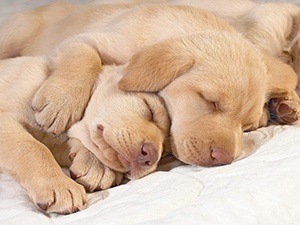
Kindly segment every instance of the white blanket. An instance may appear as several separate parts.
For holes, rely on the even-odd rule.
[[[254,140],[256,152],[250,156],[227,166],[208,168],[185,166],[180,166],[168,172],[157,172],[142,179],[105,191],[89,194],[89,205],[85,210],[69,215],[46,215],[31,202],[22,187],[5,174],[0,174],[0,225],[108,225],[112,224],[129,225],[135,224],[148,225],[174,224],[183,225],[204,224],[215,225],[252,225],[256,224],[271,225],[300,225],[300,126],[277,126],[265,128],[246,134],[246,138]],[[40,5],[51,0],[36,1],[32,0],[0,0],[0,22],[7,15],[25,8]]]
[[[105,191],[89,194],[89,206],[84,210],[71,215],[52,215],[48,216],[42,213],[28,198],[25,191],[7,175],[0,174],[0,225],[7,225],[95,225],[119,224],[124,225],[140,224],[144,225],[157,224],[211,224],[238,225],[269,224],[300,225],[300,126],[275,126],[261,129],[245,135],[256,141],[257,151],[250,156],[226,166],[210,168],[187,166],[182,166],[175,168],[169,172],[158,172],[127,184]]]

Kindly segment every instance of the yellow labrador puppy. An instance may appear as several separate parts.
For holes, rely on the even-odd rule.
[[[174,153],[176,157],[186,163],[209,166],[231,163],[240,153],[242,131],[253,129],[266,124],[267,116],[263,109],[264,104],[271,98],[299,98],[294,93],[297,82],[296,74],[287,66],[269,55],[262,53],[222,19],[206,11],[186,6],[151,5],[132,7],[125,5],[86,5],[76,6],[65,3],[56,3],[51,5],[31,10],[17,15],[6,22],[0,31],[0,57],[5,58],[20,55],[31,55],[48,54],[51,59],[51,75],[38,91],[33,100],[33,105],[36,111],[35,116],[38,122],[46,131],[59,134],[80,118],[90,96],[94,84],[102,64],[130,62],[125,70],[125,75],[120,82],[120,87],[124,90],[159,92],[165,100],[172,121],[171,130],[171,140]],[[73,110],[73,105],[77,105],[77,110]]]
[[[87,149],[100,159],[100,161],[112,169],[126,174],[128,178],[134,179],[139,178],[155,170],[163,151],[163,143],[166,136],[169,132],[170,123],[167,112],[161,99],[156,94],[130,93],[126,93],[118,88],[118,81],[124,76],[124,66],[105,66],[96,84],[96,89],[88,105],[82,120],[72,126],[68,133],[70,138],[75,138],[81,141],[82,147]]]
[[[300,74],[300,56],[299,52],[300,46],[300,36],[299,32],[300,20],[300,8],[295,4],[284,2],[267,2],[261,3],[250,0],[218,0],[214,1],[204,0],[200,1],[194,0],[153,0],[153,2],[163,2],[176,5],[187,5],[208,10],[220,16],[239,31],[250,41],[264,51],[280,59],[291,66],[298,76],[297,90],[299,94],[300,86],[299,80]],[[269,106],[270,112],[275,115],[276,122],[282,124],[290,124],[298,121],[300,117],[299,108],[299,100],[295,92],[289,97],[271,99]],[[138,0],[134,0],[130,3],[136,4],[149,3],[149,1]]]
[[[264,51],[280,59],[291,66],[300,78],[300,56],[299,52],[300,46],[300,36],[299,32],[300,18],[300,8],[295,4],[284,2],[267,2],[261,3],[250,0],[217,0],[213,1],[207,0],[146,0],[130,0],[125,2],[132,5],[162,3],[174,5],[187,5],[207,10],[225,19],[231,25],[240,32],[251,42]],[[288,124],[296,122],[300,118],[299,107],[299,101],[296,93],[294,92],[292,97],[278,98],[270,100],[269,109],[271,114],[274,114],[275,123]],[[110,1],[100,0],[99,3],[125,3],[121,0],[114,0]],[[300,88],[299,79],[298,80],[297,91],[299,92]]]
[[[163,104],[157,95],[149,94],[135,94],[123,92],[117,89],[118,80],[123,76],[123,67],[112,66],[104,68],[95,85],[95,90],[82,121],[72,127],[70,131],[71,139],[67,142],[67,136],[63,134],[57,137],[45,132],[36,124],[31,102],[34,95],[37,90],[47,78],[48,62],[44,57],[21,57],[0,61],[0,86],[1,90],[0,99],[0,169],[13,177],[27,190],[30,197],[37,205],[48,212],[69,213],[81,209],[86,202],[86,195],[83,187],[64,175],[50,151],[51,150],[60,164],[64,166],[70,166],[74,179],[85,186],[87,190],[104,189],[109,187],[115,183],[119,184],[123,176],[118,172],[127,173],[127,178],[139,178],[149,173],[155,169],[163,151],[163,141],[169,130],[169,120]],[[100,158],[105,164],[101,163],[91,152]],[[68,161],[69,148],[72,162]]]

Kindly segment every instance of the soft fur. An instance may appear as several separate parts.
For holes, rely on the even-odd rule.
[[[6,58],[22,55],[37,55],[46,54],[51,61],[50,76],[37,92],[33,100],[36,121],[48,132],[59,134],[72,124],[80,119],[90,97],[99,72],[104,64],[129,62],[124,71],[125,75],[118,84],[122,90],[158,92],[164,99],[172,121],[171,130],[171,142],[174,155],[184,162],[196,165],[218,165],[230,163],[241,153],[241,132],[266,125],[268,117],[264,105],[271,99],[277,99],[274,111],[286,124],[295,122],[299,111],[298,96],[295,91],[297,76],[291,68],[266,52],[261,51],[219,17],[202,10],[184,6],[150,5],[141,6],[123,5],[76,6],[65,3],[56,3],[19,14],[6,21],[0,32],[0,58]],[[100,124],[98,131],[105,137],[105,125]],[[288,116],[296,118],[292,121],[284,119]],[[121,164],[129,164],[121,156]],[[290,106],[290,102],[295,103],[295,108]],[[97,156],[104,161],[103,155]],[[90,121],[88,115],[85,120]]]
[[[66,3],[56,3],[51,5],[34,9],[16,16],[2,28],[0,40],[0,54],[2,58],[20,55],[31,55],[48,54],[52,61],[51,75],[38,91],[33,101],[33,106],[36,110],[36,120],[47,132],[60,133],[72,123],[80,118],[91,93],[92,87],[103,63],[124,63],[131,60],[119,85],[123,90],[156,92],[162,90],[161,95],[165,100],[172,120],[171,135],[174,154],[182,161],[197,165],[216,165],[229,163],[239,155],[241,147],[240,139],[242,131],[253,129],[266,124],[267,118],[262,106],[272,98],[298,98],[294,91],[297,81],[296,74],[286,65],[266,53],[261,53],[222,19],[202,10],[184,6],[150,5],[132,7],[125,5],[74,6]],[[76,104],[76,110],[72,110]]]
[[[163,142],[169,131],[170,124],[167,112],[162,101],[158,96],[153,94],[133,93],[126,93],[118,88],[118,82],[124,74],[124,66],[106,66],[101,73],[97,82],[95,91],[88,105],[82,120],[71,127],[68,133],[70,137],[79,139],[87,149],[93,153],[106,165],[110,168],[126,174],[128,178],[139,178],[151,172],[155,169],[163,151]]]
[[[263,50],[279,58],[286,63],[291,65],[298,75],[300,77],[300,62],[299,47],[300,49],[299,34],[300,8],[295,4],[284,2],[267,2],[261,3],[250,0],[215,0],[213,1],[207,0],[128,0],[124,1],[120,0],[99,0],[98,3],[125,3],[133,5],[160,3],[175,5],[187,5],[207,10],[223,18],[231,25],[245,36],[250,41]],[[300,84],[298,84],[298,89],[300,88]]]
[[[95,87],[95,92],[92,97],[82,120],[73,126],[70,131],[71,139],[67,140],[66,133],[57,137],[45,132],[36,124],[31,102],[34,95],[37,90],[47,78],[47,67],[48,61],[42,57],[21,57],[0,61],[0,123],[1,127],[0,138],[0,169],[13,177],[24,186],[32,200],[43,209],[49,212],[68,213],[76,211],[82,208],[86,201],[86,197],[83,187],[79,185],[64,175],[61,169],[51,154],[50,149],[61,166],[70,166],[72,177],[89,191],[104,189],[121,182],[122,173],[126,173],[128,178],[139,178],[155,170],[163,150],[163,141],[169,130],[169,119],[163,104],[157,95],[149,94],[135,94],[122,92],[117,88],[118,80],[123,76],[123,67],[112,66],[104,68]],[[95,154],[105,164],[101,163],[94,155]]]

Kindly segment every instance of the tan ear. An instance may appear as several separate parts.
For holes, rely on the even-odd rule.
[[[166,41],[147,47],[143,49],[134,55],[130,60],[128,65],[125,70],[125,74],[123,78],[119,81],[119,89],[126,91],[139,91],[156,92],[161,90],[170,83],[176,78],[188,70],[193,66],[195,61],[193,57],[189,54],[182,43],[173,41]]]
[[[273,98],[277,98],[284,97],[295,91],[297,84],[297,76],[293,69],[288,65],[282,62],[278,59],[270,55],[265,54],[264,57],[264,62],[265,60],[267,67],[269,75],[270,73],[270,78],[268,84],[268,97],[269,99]]]

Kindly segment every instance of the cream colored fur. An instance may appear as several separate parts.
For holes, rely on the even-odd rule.
[[[87,108],[84,118],[70,129],[71,139],[67,141],[66,133],[56,137],[43,131],[35,121],[34,112],[31,106],[32,98],[37,90],[47,78],[48,62],[44,57],[20,57],[0,61],[0,86],[1,90],[0,101],[0,169],[13,177],[24,186],[33,201],[48,212],[68,213],[80,210],[87,201],[83,187],[79,185],[63,174],[61,169],[50,152],[52,152],[61,166],[66,166],[70,167],[72,178],[84,186],[89,191],[104,189],[121,182],[122,173],[126,173],[128,178],[139,178],[151,172],[155,169],[163,151],[163,141],[169,130],[169,120],[163,104],[159,98],[152,94],[135,94],[123,92],[117,89],[118,80],[123,76],[123,67],[107,66],[100,75],[95,87],[95,91]],[[152,147],[153,152],[148,152],[144,145]],[[100,133],[97,128],[101,125],[103,129]],[[94,155],[100,157],[102,164]],[[153,154],[151,159],[146,153]]]
[[[190,1],[188,4],[192,6],[206,9],[215,13],[223,17],[249,40],[257,46],[269,53],[281,59],[285,62],[292,66],[296,73],[300,76],[300,72],[299,68],[300,64],[299,50],[300,46],[299,37],[300,8],[294,4],[284,2],[278,3],[273,2],[265,3],[259,3],[252,1],[235,0],[226,2],[222,1],[218,2],[219,7],[213,7],[209,1]],[[177,0],[174,4],[187,4],[187,1]],[[298,80],[298,90],[300,85]],[[296,41],[295,44],[291,42]]]
[[[23,185],[31,199],[42,208],[46,209],[50,212],[56,212],[65,213],[81,209],[86,202],[86,198],[84,188],[63,174],[62,170],[55,160],[49,149],[43,144],[36,139],[38,139],[46,143],[51,143],[51,147],[66,140],[62,137],[57,139],[50,135],[46,135],[35,122],[34,113],[31,107],[31,102],[35,93],[40,86],[47,78],[47,69],[44,58],[19,58],[0,61],[0,69],[1,73],[0,78],[1,95],[0,102],[0,169],[14,177],[19,182]]]
[[[250,41],[263,50],[281,59],[292,66],[298,75],[300,76],[299,66],[300,66],[299,48],[300,48],[299,36],[296,36],[299,34],[300,8],[294,4],[286,2],[269,2],[261,3],[250,0],[216,0],[212,1],[208,0],[136,0],[128,0],[124,1],[120,0],[114,0],[110,1],[102,0],[98,0],[98,3],[104,4],[105,3],[125,3],[133,5],[146,4],[161,3],[173,5],[187,5],[198,8],[207,10],[223,18],[231,25],[245,36]]]
[[[155,170],[158,162],[162,154],[164,140],[169,131],[169,119],[163,103],[158,96],[153,94],[133,93],[126,93],[118,88],[118,82],[124,74],[124,66],[106,66],[99,77],[97,82],[95,91],[88,105],[82,120],[72,126],[68,133],[70,137],[79,139],[87,149],[93,153],[106,165],[113,169],[123,173],[127,173],[127,178],[139,178]],[[152,160],[147,158],[143,159],[141,153],[144,145],[151,145],[155,151],[155,159],[148,166],[144,160]]]
[[[217,165],[231,163],[241,152],[241,133],[267,124],[267,116],[263,106],[272,98],[277,98],[286,105],[284,101],[298,102],[298,97],[295,93],[297,78],[292,69],[267,53],[262,52],[222,19],[202,10],[184,6],[150,5],[141,6],[123,5],[75,6],[64,3],[57,3],[19,14],[6,21],[0,32],[0,58],[6,58],[22,55],[48,55],[50,62],[49,77],[37,92],[33,100],[36,121],[49,133],[60,134],[81,118],[103,64],[117,63],[121,64],[129,62],[124,71],[125,75],[120,82],[122,90],[159,92],[165,101],[172,121],[171,132],[171,142],[174,155],[184,162],[196,165]],[[85,131],[83,124],[91,121],[88,115],[77,126]],[[105,137],[105,125],[100,124],[98,132]],[[119,157],[121,164],[126,165],[129,157]],[[82,138],[84,144],[91,144],[76,133],[70,132],[75,137]],[[108,163],[103,155],[97,154],[100,159]],[[292,116],[298,115],[288,106],[288,112],[294,112]],[[109,147],[118,149],[118,145]],[[280,111],[278,105],[274,110]],[[286,116],[284,111],[282,118]],[[78,151],[74,150],[75,156]]]
[[[46,131],[58,134],[80,118],[91,93],[92,88],[102,64],[127,62],[133,56],[125,72],[125,78],[121,79],[120,87],[125,90],[140,91],[158,91],[167,86],[161,93],[166,101],[172,121],[171,134],[175,155],[184,162],[199,165],[212,165],[228,163],[238,156],[240,151],[240,137],[243,130],[253,129],[266,124],[266,116],[263,112],[263,105],[272,97],[289,98],[293,95],[297,80],[296,75],[281,62],[267,54],[262,54],[222,19],[202,10],[185,6],[149,5],[133,7],[126,5],[75,6],[64,3],[57,3],[44,7],[38,8],[14,17],[14,21],[8,23],[9,29],[4,26],[0,33],[0,56],[7,57],[18,55],[32,55],[47,54],[52,61],[51,75],[38,91],[33,101],[37,121]],[[13,33],[14,29],[22,20],[25,38]],[[280,71],[285,71],[284,76]],[[217,152],[213,157],[212,152]],[[76,110],[71,110],[76,106]]]

